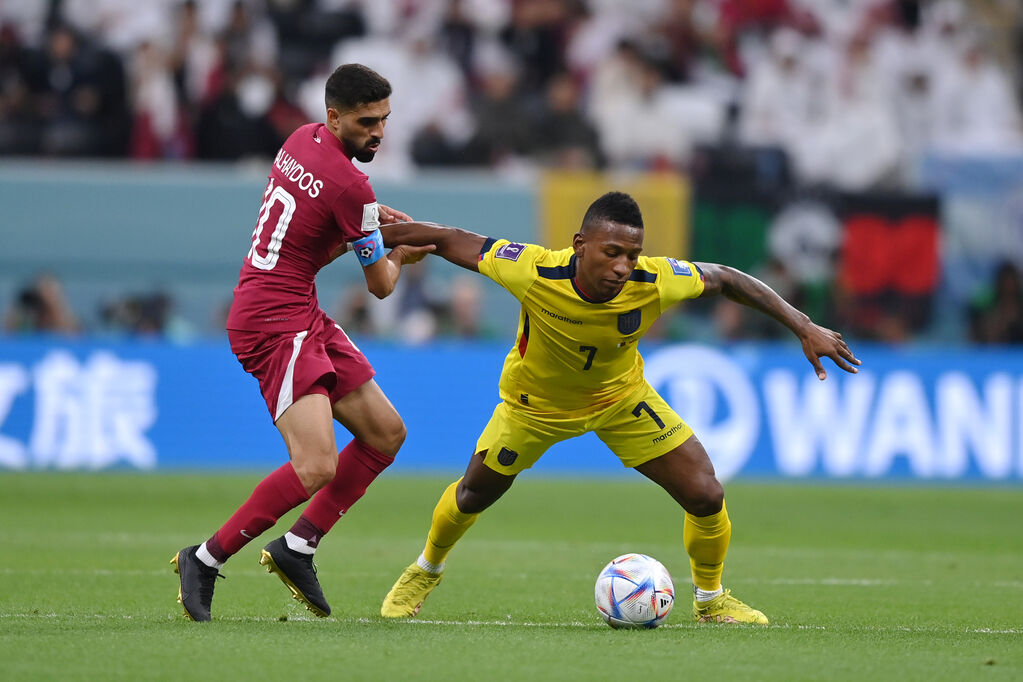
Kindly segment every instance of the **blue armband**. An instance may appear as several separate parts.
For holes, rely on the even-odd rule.
[[[370,234],[352,243],[352,248],[363,267],[368,267],[384,256],[384,246],[381,232],[378,228]]]

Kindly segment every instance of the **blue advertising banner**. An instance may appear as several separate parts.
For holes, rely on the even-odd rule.
[[[742,345],[723,348],[694,345],[645,346],[646,377],[693,428],[710,453],[721,478],[744,476],[838,478],[878,478],[1023,482],[1023,350],[907,349],[856,347],[865,367],[851,376],[826,363],[828,380],[819,382],[797,346],[784,345]],[[265,470],[279,465],[287,455],[254,380],[242,371],[224,341],[182,346],[153,342],[33,340],[0,340],[0,470],[200,469]],[[379,372],[377,380],[404,418],[409,435],[393,469],[404,471],[461,471],[497,400],[497,380],[508,347],[502,344],[440,344],[412,347],[375,343],[359,344]],[[623,471],[619,462],[596,437],[589,435],[554,446],[535,468],[540,472],[613,473]],[[339,446],[350,437],[337,427]]]

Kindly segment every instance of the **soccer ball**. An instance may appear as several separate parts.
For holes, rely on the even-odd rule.
[[[654,628],[663,623],[671,611],[674,603],[674,586],[669,573],[660,562],[644,554],[631,553],[617,557],[605,566],[598,575],[595,586],[595,604],[603,619],[613,628]]]

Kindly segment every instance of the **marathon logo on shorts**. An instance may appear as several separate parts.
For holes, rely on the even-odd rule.
[[[641,324],[641,309],[636,309],[629,312],[620,314],[617,323],[618,331],[623,335],[629,335],[637,331]]]
[[[363,209],[363,215],[361,229],[364,232],[372,232],[380,227],[379,214],[379,205],[376,201],[368,204],[364,204]]]
[[[681,262],[674,258],[669,257],[667,260],[674,274],[682,276],[692,276],[692,271],[688,264]]]
[[[510,466],[514,463],[518,456],[518,453],[506,447],[502,447],[497,457],[497,462],[503,466]]]
[[[519,243],[509,242],[498,249],[495,254],[495,258],[499,258],[513,261],[517,261],[524,249],[524,245]]]

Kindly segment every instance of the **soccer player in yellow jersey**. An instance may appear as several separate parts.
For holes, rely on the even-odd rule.
[[[827,376],[819,358],[827,356],[845,371],[856,373],[859,363],[839,334],[817,325],[757,279],[727,266],[642,255],[644,228],[639,207],[629,195],[615,191],[598,198],[587,211],[570,248],[554,251],[539,246],[491,239],[459,229],[425,223],[401,223],[383,228],[387,246],[435,244],[437,254],[456,264],[490,277],[521,301],[517,338],[505,361],[500,381],[501,401],[479,439],[464,475],[440,496],[422,555],[403,572],[384,600],[380,613],[385,617],[416,616],[429,593],[440,583],[448,553],[481,513],[509,489],[518,474],[533,464],[554,444],[593,430],[623,462],[663,487],[684,508],[683,544],[690,558],[694,588],[693,617],[698,622],[767,624],[768,618],[722,589],[721,579],[731,528],[722,488],[707,452],[689,427],[645,380],[637,342],[668,307],[685,299],[721,294],[774,317],[797,335],[820,380]]]

